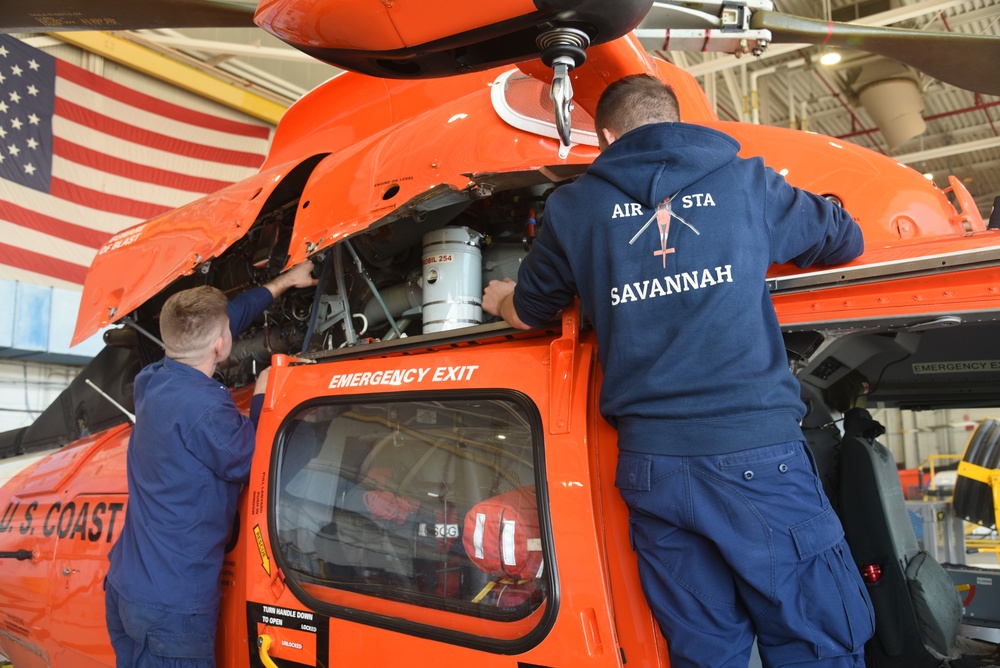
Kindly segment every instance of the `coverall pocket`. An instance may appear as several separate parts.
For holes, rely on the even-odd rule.
[[[173,634],[157,632],[148,635],[148,646],[150,653],[162,658],[175,659],[189,659],[206,660],[205,665],[213,665],[215,644],[212,636],[199,634]]]
[[[749,466],[762,465],[787,461],[797,453],[798,449],[796,443],[785,443],[755,448],[730,454],[719,458],[718,465],[719,470],[744,469]]]
[[[619,454],[616,473],[615,486],[620,490],[649,491],[651,487],[652,467],[651,458],[640,455]]]
[[[817,658],[835,657],[860,650],[875,630],[873,613],[862,581],[843,539],[843,530],[831,508],[815,517],[790,528],[799,558],[797,573],[801,593],[811,601],[808,617],[803,621],[815,647]]]

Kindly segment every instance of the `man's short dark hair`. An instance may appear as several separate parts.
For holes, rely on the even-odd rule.
[[[599,137],[605,127],[619,137],[629,131],[646,124],[664,122],[676,122],[680,120],[679,103],[672,87],[647,74],[637,74],[624,77],[609,85],[599,99],[595,116],[595,124]]]
[[[174,357],[189,355],[200,351],[212,344],[223,329],[228,326],[227,299],[221,291],[211,286],[201,286],[176,293],[165,302],[160,312],[160,334],[169,356]]]

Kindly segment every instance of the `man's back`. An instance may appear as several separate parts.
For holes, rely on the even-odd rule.
[[[618,427],[623,448],[664,454],[702,454],[727,452],[747,442],[780,442],[801,439],[798,424],[803,412],[798,386],[788,369],[780,333],[764,277],[773,262],[842,262],[857,256],[862,246],[860,232],[847,213],[813,195],[792,188],[760,161],[737,158],[738,144],[726,135],[706,128],[677,123],[657,123],[628,132],[608,147],[583,177],[553,194],[547,204],[542,232],[521,271],[513,303],[525,322],[537,321],[578,293],[597,331],[605,381],[602,393],[602,413]]]
[[[155,604],[177,612],[200,613],[216,610],[219,600],[219,577],[225,541],[230,531],[241,483],[247,479],[254,446],[254,431],[251,421],[238,412],[228,389],[197,370],[166,357],[144,369],[136,378],[135,395],[137,419],[128,450],[129,503],[125,530],[111,552],[110,580],[132,601]]]

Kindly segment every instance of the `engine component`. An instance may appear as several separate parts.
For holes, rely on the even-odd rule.
[[[423,330],[425,334],[481,324],[483,320],[482,309],[482,255],[479,244],[483,238],[480,234],[466,227],[447,227],[424,234],[423,239],[422,272],[423,294]]]

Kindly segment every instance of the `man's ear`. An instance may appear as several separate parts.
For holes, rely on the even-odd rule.
[[[224,340],[223,336],[220,336],[215,339],[213,346],[213,353],[215,358],[217,362],[223,360],[222,353],[224,345]]]
[[[611,144],[618,139],[614,132],[607,128],[601,128],[602,133],[605,141],[606,146]]]

